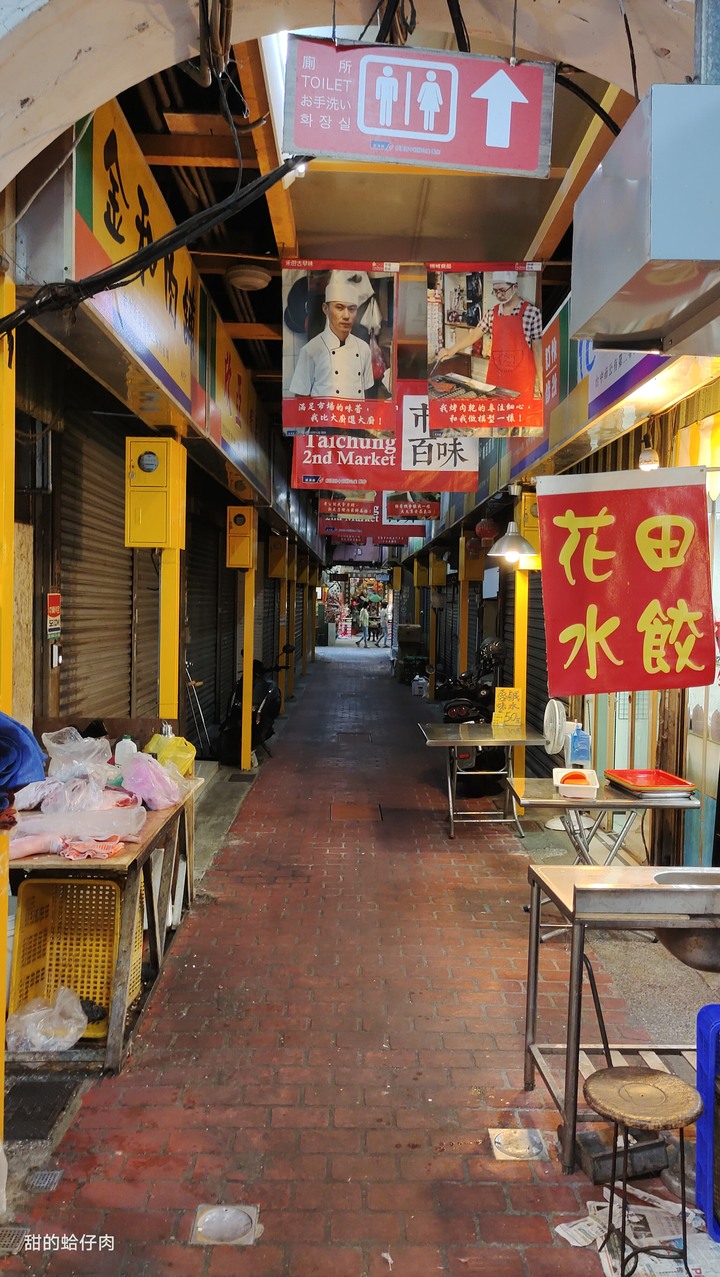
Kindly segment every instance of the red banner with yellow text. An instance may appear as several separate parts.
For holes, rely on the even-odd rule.
[[[715,675],[715,646],[710,576],[705,469],[695,468],[650,472],[620,472],[615,474],[538,477],[537,486],[549,686],[550,696],[702,686],[712,683]]]

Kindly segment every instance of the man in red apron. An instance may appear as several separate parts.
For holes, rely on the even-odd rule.
[[[487,385],[497,388],[498,396],[504,390],[516,392],[519,399],[528,405],[525,414],[525,421],[536,412],[542,422],[542,318],[539,308],[520,298],[518,291],[518,271],[493,271],[492,285],[497,304],[484,314],[479,324],[462,335],[452,347],[439,349],[437,359],[442,362],[470,348],[487,334],[491,335],[491,350],[486,376]]]

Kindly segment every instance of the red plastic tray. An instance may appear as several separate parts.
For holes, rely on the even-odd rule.
[[[605,770],[605,776],[608,781],[637,794],[646,793],[663,794],[688,793],[694,789],[695,785],[691,782],[660,769],[630,769],[628,770]]]

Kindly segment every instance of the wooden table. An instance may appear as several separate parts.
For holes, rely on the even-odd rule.
[[[526,1002],[524,1089],[534,1090],[536,1067],[562,1116],[560,1135],[562,1169],[568,1174],[574,1169],[577,1122],[598,1122],[598,1116],[590,1110],[578,1111],[579,1080],[605,1065],[602,1042],[580,1042],[583,963],[586,929],[645,931],[659,929],[717,929],[720,922],[720,887],[665,886],[660,867],[592,866],[584,865],[545,867],[530,865],[528,871],[531,895]],[[571,945],[566,1038],[564,1043],[537,1042],[538,996],[541,901],[551,901],[565,920],[571,936]],[[695,1044],[649,1044],[624,1041],[609,1045],[616,1065],[626,1063],[673,1070],[673,1060],[686,1069],[695,1067]],[[562,1068],[564,1059],[564,1087],[552,1067],[557,1060]]]
[[[600,785],[595,798],[561,796],[552,779],[518,778],[509,777],[508,784],[516,803],[529,812],[542,808],[550,808],[556,811],[576,853],[575,863],[594,864],[590,851],[591,843],[609,812],[620,815],[624,820],[619,831],[613,830],[610,835],[607,855],[603,863],[608,865],[613,862],[622,848],[636,818],[647,810],[671,808],[681,810],[700,807],[700,799],[683,792],[675,795],[633,794],[609,784]],[[586,827],[583,817],[584,812],[592,812],[592,824]]]
[[[483,723],[428,723],[419,725],[429,747],[445,749],[449,818],[449,836],[453,839],[455,823],[514,823],[521,838],[524,833],[518,817],[512,789],[512,748],[516,746],[545,746],[544,734],[523,724],[515,726]],[[458,775],[497,775],[503,785],[504,797],[502,810],[478,811],[458,811],[456,805]],[[464,747],[481,749],[498,746],[504,750],[505,760],[503,768],[491,769],[482,766],[482,753],[478,759],[478,766],[471,769],[458,767],[458,751]]]
[[[7,1065],[42,1065],[61,1069],[80,1065],[90,1070],[118,1071],[127,1053],[132,1033],[151,986],[144,988],[138,1013],[131,1026],[128,1022],[128,999],[133,941],[140,903],[141,882],[144,886],[149,962],[154,982],[160,972],[169,942],[183,914],[193,903],[194,849],[194,811],[195,793],[202,781],[198,779],[181,803],[167,809],[148,812],[139,843],[128,843],[120,854],[103,861],[88,859],[72,861],[58,855],[41,855],[11,861],[11,874],[42,878],[87,880],[95,878],[118,883],[121,895],[120,932],[109,1013],[107,1040],[80,1045],[69,1051],[48,1053],[10,1053],[6,1055]]]

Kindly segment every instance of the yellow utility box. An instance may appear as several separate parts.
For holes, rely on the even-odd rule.
[[[251,506],[228,506],[227,511],[226,540],[226,567],[247,570],[257,566],[257,510]]]
[[[540,555],[539,521],[538,508],[538,498],[535,492],[522,494],[519,510],[519,528],[521,535],[525,537],[534,548],[536,557]]]
[[[145,438],[127,438],[126,448],[125,545],[134,548],[185,549],[185,501],[187,452],[180,442],[167,438]]]

